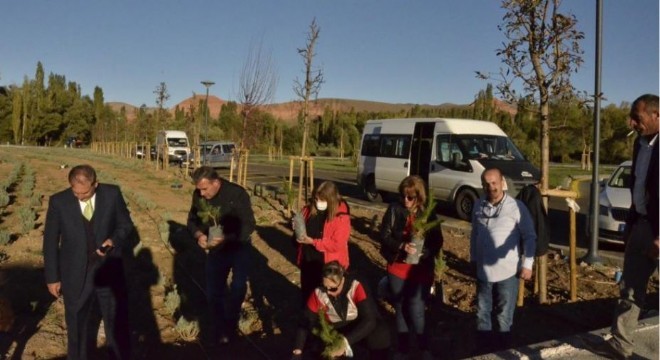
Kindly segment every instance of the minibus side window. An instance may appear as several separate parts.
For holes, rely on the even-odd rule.
[[[463,154],[456,140],[456,138],[449,135],[438,135],[436,138],[436,161],[442,165],[448,168],[461,171],[465,171],[469,170],[469,163],[463,158]]]
[[[364,156],[378,156],[380,145],[380,135],[365,135],[364,137],[361,155]]]
[[[410,150],[410,135],[381,135],[381,140],[379,152],[377,156],[392,158],[400,158],[404,159],[408,157]]]

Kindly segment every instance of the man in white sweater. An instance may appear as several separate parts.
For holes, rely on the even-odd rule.
[[[527,280],[531,279],[535,251],[536,237],[533,221],[525,205],[504,192],[504,177],[498,168],[488,168],[481,175],[484,197],[473,206],[472,225],[470,255],[471,262],[476,270],[477,284],[477,349],[478,353],[491,352],[497,348],[509,348],[511,341],[511,331],[519,284],[518,277]],[[493,314],[496,319],[496,327],[490,322]]]

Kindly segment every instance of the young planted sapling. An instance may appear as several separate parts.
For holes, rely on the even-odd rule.
[[[224,234],[222,226],[220,223],[221,210],[220,206],[214,206],[204,199],[199,199],[197,215],[203,223],[209,225],[208,240],[206,250],[209,250],[221,244]]]
[[[427,233],[441,224],[442,220],[432,216],[435,212],[436,204],[435,199],[431,196],[429,196],[426,204],[421,214],[414,219],[413,226],[413,231],[411,239],[417,249],[416,254],[408,254],[406,258],[406,263],[413,264],[417,264],[422,254],[425,238]]]
[[[320,327],[312,329],[313,334],[319,337],[324,344],[324,348],[321,354],[324,359],[331,359],[335,358],[335,354],[344,349],[346,345],[343,335],[336,330],[329,322],[326,317],[326,312],[324,308],[321,308],[318,313]]]

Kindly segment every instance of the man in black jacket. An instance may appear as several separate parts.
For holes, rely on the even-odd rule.
[[[219,342],[223,344],[229,342],[229,336],[236,331],[242,303],[247,291],[248,272],[251,264],[249,260],[251,241],[250,237],[255,228],[255,220],[249,197],[245,189],[240,186],[220,178],[212,167],[201,167],[193,172],[192,177],[196,187],[192,199],[192,205],[188,216],[187,227],[200,247],[208,251],[206,266],[206,291]],[[226,286],[230,270],[233,274],[229,293],[228,305],[225,309]],[[211,235],[208,231],[216,224],[223,228],[220,235]]]
[[[630,358],[633,352],[632,334],[637,326],[640,309],[644,305],[649,278],[658,266],[659,200],[658,183],[658,136],[659,122],[658,95],[645,94],[639,97],[632,104],[630,115],[630,124],[638,135],[634,145],[631,184],[632,202],[626,224],[624,265],[622,279],[620,283],[620,297],[615,310],[612,328],[612,338],[595,346],[594,352],[617,358]]]

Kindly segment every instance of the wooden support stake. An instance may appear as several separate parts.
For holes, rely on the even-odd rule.
[[[577,300],[577,277],[576,254],[576,216],[575,212],[572,207],[569,207],[570,227],[569,247],[570,255],[570,300],[573,302]]]
[[[309,158],[308,161],[308,165],[309,169],[308,174],[309,174],[309,178],[310,194],[314,189],[314,158]]]
[[[294,158],[295,157],[290,157],[289,168],[289,180],[288,185],[289,183],[288,190],[289,192],[293,191],[292,185],[293,179]],[[286,194],[287,198],[287,209],[289,213],[290,216],[291,214],[292,209],[292,205],[289,201],[289,195],[288,193]]]
[[[538,282],[536,286],[537,286],[538,290],[538,301],[541,305],[547,303],[547,254],[542,255],[536,258],[538,266],[537,273],[537,278]]]

